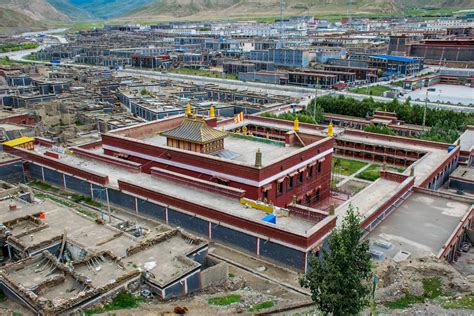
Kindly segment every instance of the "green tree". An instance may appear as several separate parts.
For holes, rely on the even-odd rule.
[[[395,135],[395,133],[392,129],[387,126],[383,125],[379,125],[371,124],[370,125],[366,125],[364,128],[364,131],[374,133],[389,135]]]
[[[318,124],[322,123],[324,120],[324,111],[322,106],[316,102],[316,106],[314,101],[315,100],[313,100],[307,110],[307,113],[313,117],[314,118],[314,122]]]
[[[322,258],[312,257],[310,261],[310,270],[299,280],[302,287],[310,288],[312,295],[312,299],[316,304],[319,310],[326,315],[330,313],[336,316],[343,315],[356,315],[368,305],[371,286],[370,280],[371,274],[371,265],[368,240],[361,242],[363,231],[360,226],[361,218],[350,204],[341,226],[333,230],[328,239],[329,251],[322,250]]]

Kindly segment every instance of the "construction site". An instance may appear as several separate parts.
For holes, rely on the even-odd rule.
[[[112,224],[101,218],[81,213],[74,209],[53,201],[35,196],[26,186],[19,187],[3,184],[1,207],[2,236],[3,262],[7,262],[0,271],[0,286],[6,296],[28,308],[30,312],[45,315],[67,314],[84,309],[120,292],[126,290],[136,292],[153,293],[162,299],[166,299],[194,292],[209,280],[205,272],[208,243],[181,230],[160,224],[149,228],[127,221]],[[225,280],[228,275],[224,274],[211,277]],[[213,269],[214,274],[220,270]]]

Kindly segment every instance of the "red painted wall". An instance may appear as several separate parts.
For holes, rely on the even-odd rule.
[[[163,159],[175,162],[207,169],[227,175],[236,176],[255,181],[261,181],[325,151],[332,149],[334,142],[333,138],[326,138],[309,146],[289,157],[262,168],[257,168],[243,165],[233,162],[181,150],[165,147],[156,146],[132,139],[105,133],[102,137],[102,144]],[[291,202],[293,196],[299,196],[321,185],[320,194],[322,200],[329,195],[329,188],[332,154],[325,156],[320,175],[316,173],[312,178],[305,177],[302,185],[295,185],[291,191],[285,190],[282,195],[277,196],[276,187],[276,180],[272,182],[272,187],[269,192],[269,200],[278,206],[284,207]],[[205,180],[217,182],[217,179],[212,176],[163,163],[154,162],[131,155],[127,159],[143,164],[143,170],[147,173],[149,168],[153,166]],[[247,191],[246,197],[253,199],[259,199],[263,197],[263,192],[261,188],[230,180],[227,185]],[[104,150],[105,154],[111,155],[115,153],[111,150]]]

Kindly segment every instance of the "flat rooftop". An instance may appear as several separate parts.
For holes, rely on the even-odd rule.
[[[352,205],[356,211],[360,213],[363,218],[370,216],[375,207],[384,203],[388,198],[392,197],[394,192],[401,184],[397,182],[380,178],[365,188],[335,210],[335,214],[338,215],[337,224],[341,224],[344,216],[349,208],[349,205]]]
[[[7,163],[5,162],[19,160],[19,157],[3,152],[0,152],[0,163]]]
[[[461,85],[438,84],[430,87],[423,87],[419,89],[405,93],[404,98],[410,97],[412,101],[413,100],[425,100],[426,94],[427,89],[435,88],[435,92],[428,92],[427,100],[434,103],[438,102],[445,103],[449,102],[452,104],[456,104],[460,103],[464,105],[474,104],[474,92],[472,87]]]
[[[460,147],[462,151],[470,151],[471,149],[474,145],[474,129],[466,129],[466,130],[461,136],[459,140],[460,140]]]
[[[220,211],[229,213],[237,216],[269,225],[274,225],[283,230],[287,230],[304,236],[309,229],[316,223],[296,217],[279,217],[276,224],[270,224],[261,220],[267,213],[256,209],[244,207],[238,200],[226,197],[222,195],[193,187],[175,183],[164,179],[155,177],[145,173],[134,173],[118,167],[96,160],[78,157],[77,155],[60,154],[59,161],[71,164],[82,169],[100,173],[109,176],[110,186],[118,188],[118,180],[122,179],[127,181],[183,200],[201,204],[210,208],[218,208]],[[40,148],[36,145],[36,149]]]
[[[187,253],[194,249],[196,246],[188,242],[180,236],[174,236],[159,243],[159,255],[157,255],[157,249],[153,246],[128,257],[127,260],[135,263],[142,270],[150,272],[155,281],[162,286],[166,285],[165,283],[180,276],[184,272],[199,267],[198,263],[184,256]]]
[[[271,164],[273,160],[277,160],[287,155],[291,155],[303,147],[289,146],[285,146],[283,142],[281,147],[274,143],[269,143],[256,140],[238,138],[230,135],[224,139],[224,149],[231,152],[233,158],[230,159],[219,156],[219,158],[244,163],[244,164],[253,166],[255,163],[255,154],[259,148],[262,153],[262,160],[263,166]],[[143,138],[140,140],[153,145],[166,146],[166,137],[159,135],[154,135],[154,136]],[[217,157],[213,154],[210,154],[210,156]]]
[[[0,123],[0,129],[4,129],[6,132],[13,131],[21,131],[26,130],[26,127],[20,126],[20,125],[5,123]]]
[[[461,166],[460,166],[449,176],[453,177],[460,178],[466,181],[474,181],[474,169],[472,168]]]
[[[423,257],[437,255],[447,241],[462,218],[471,208],[471,203],[430,194],[415,192],[395,210],[370,233],[368,237],[371,242],[378,240],[388,241],[394,245],[391,249],[385,249],[377,247],[372,248],[384,252],[387,257],[392,258],[400,251],[410,252],[412,257]]]

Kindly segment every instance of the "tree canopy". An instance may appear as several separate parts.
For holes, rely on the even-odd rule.
[[[371,266],[368,241],[361,242],[363,231],[360,226],[361,218],[350,204],[341,226],[333,230],[328,238],[329,251],[323,249],[321,258],[312,257],[310,261],[310,270],[299,280],[302,287],[310,288],[312,295],[312,299],[316,304],[319,310],[325,314],[333,313],[335,315],[355,315],[362,311],[369,303],[369,297],[371,286]]]

